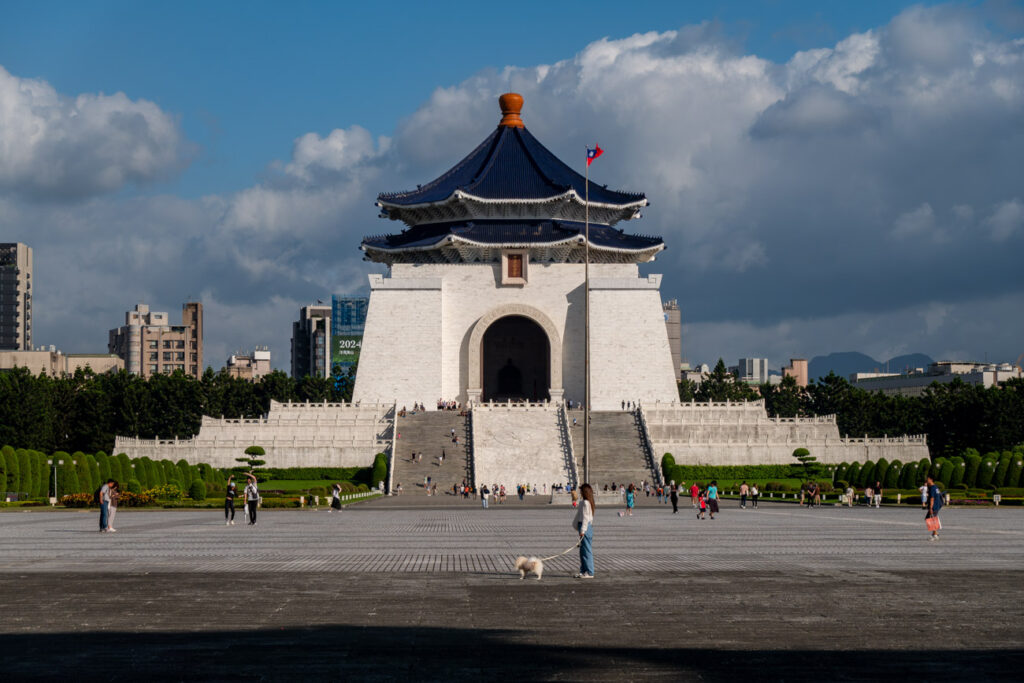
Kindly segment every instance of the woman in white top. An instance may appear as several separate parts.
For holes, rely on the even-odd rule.
[[[580,488],[581,501],[577,509],[573,524],[574,528],[578,531],[580,538],[580,572],[574,577],[588,579],[594,578],[594,568],[592,546],[594,513],[595,507],[593,488],[588,484],[583,484]]]
[[[256,525],[257,509],[259,501],[259,496],[257,480],[252,474],[246,474],[248,479],[248,483],[244,491],[246,508],[248,513],[248,525]]]

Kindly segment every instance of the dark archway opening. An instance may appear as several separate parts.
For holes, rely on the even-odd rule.
[[[489,326],[484,334],[481,348],[482,388],[483,401],[527,400],[540,402],[549,398],[550,378],[550,344],[546,334],[539,324],[524,316],[507,316],[497,320]]]

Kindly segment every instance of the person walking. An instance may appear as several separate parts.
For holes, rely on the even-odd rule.
[[[713,521],[715,515],[719,510],[717,481],[712,481],[707,491],[708,502],[710,517]]]
[[[107,525],[107,531],[112,532],[117,532],[113,525],[114,519],[117,511],[118,503],[120,497],[119,484],[115,479],[111,484],[109,510]]]
[[[757,509],[760,492],[756,483],[751,486],[751,496],[752,508]]]
[[[635,489],[633,484],[631,483],[628,488],[626,494],[626,505],[629,517],[633,515],[633,510],[635,503]]]
[[[328,509],[329,514],[335,510],[341,511],[342,507],[340,497],[341,488],[339,483],[334,483],[331,488],[332,498],[329,510]]]
[[[259,501],[259,496],[257,479],[250,473],[246,474],[248,481],[244,491],[244,496],[248,518],[248,524],[252,526],[256,526],[257,514],[257,509]]]
[[[488,509],[488,505],[489,503],[488,498],[490,491],[485,483],[480,491],[482,503],[482,509]]]
[[[583,484],[580,488],[581,500],[574,517],[573,525],[579,534],[580,560],[580,571],[573,577],[583,579],[594,579],[594,564],[592,544],[593,540],[593,525],[595,506],[593,490],[590,484]]]
[[[678,512],[678,505],[679,499],[678,492],[678,488],[674,481],[670,484],[670,498],[674,515]]]
[[[108,481],[100,487],[98,494],[100,509],[99,532],[107,532],[109,523],[109,513],[111,490],[111,485],[115,481],[109,478]]]
[[[941,492],[931,476],[926,477],[926,485],[928,489],[927,507],[926,516],[926,524],[931,532],[930,542],[939,540],[938,532],[941,528],[941,523],[939,519],[939,511],[943,505],[943,497]]]
[[[707,502],[706,493],[703,491],[698,491],[698,498],[699,508],[697,514],[697,518],[701,520],[705,520],[705,513],[707,506]]]
[[[237,487],[233,480],[234,474],[229,476],[225,492],[224,510],[225,518],[225,525],[234,525],[235,509],[234,501],[237,495]]]
[[[690,488],[691,500],[691,505],[694,509],[698,507],[698,499],[700,492],[700,488],[697,482],[694,482]]]
[[[874,492],[874,506],[879,509],[881,505],[883,491],[881,481],[876,480],[875,484],[873,488]]]
[[[749,492],[749,488],[745,480],[741,485],[739,490],[740,492],[740,497],[741,509],[745,509],[746,505],[747,497]]]

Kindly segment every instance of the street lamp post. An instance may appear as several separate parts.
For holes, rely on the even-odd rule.
[[[47,460],[47,464],[53,466],[53,496],[51,500],[52,505],[56,506],[57,496],[57,469],[58,465],[63,465],[64,461],[51,458]]]

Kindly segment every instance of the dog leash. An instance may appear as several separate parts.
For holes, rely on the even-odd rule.
[[[565,550],[557,554],[550,556],[551,557],[540,558],[539,557],[540,561],[547,561],[566,554],[579,546],[582,540],[582,536],[576,543]]]

